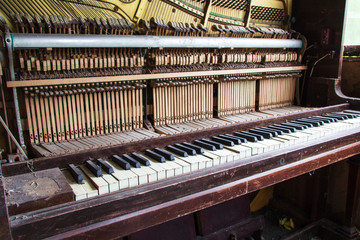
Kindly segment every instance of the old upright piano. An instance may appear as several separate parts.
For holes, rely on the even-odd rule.
[[[332,26],[332,18],[321,10],[327,2],[316,3],[312,9],[310,1],[272,0],[62,0],[15,0],[0,2],[1,29],[4,46],[1,59],[2,103],[6,105],[6,99],[11,99],[11,111],[5,107],[3,125],[8,127],[9,145],[16,143],[16,152],[8,152],[10,157],[1,164],[0,197],[0,237],[17,239],[92,238],[110,239],[126,237],[137,239],[136,234],[144,230],[232,200],[258,190],[356,155],[360,152],[360,99],[346,97],[341,93],[339,67],[342,55],[340,46],[342,19]],[[336,9],[333,19],[343,16],[345,1],[337,1],[329,8]],[[312,65],[302,59],[307,53],[317,56]],[[320,44],[316,49],[313,44],[318,37]],[[334,34],[329,34],[327,25],[331,25]],[[321,17],[327,20],[317,21]]]

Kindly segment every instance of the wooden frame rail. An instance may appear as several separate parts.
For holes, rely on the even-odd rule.
[[[129,75],[117,76],[86,77],[80,78],[72,78],[54,79],[32,80],[10,81],[7,82],[7,87],[21,87],[63,85],[76,84],[93,83],[116,82],[128,81],[145,80],[157,79],[174,78],[191,77],[214,76],[223,75],[242,74],[265,73],[269,73],[299,71],[305,70],[308,67],[304,66],[294,66],[290,67],[281,67],[263,68],[243,69],[221,70],[207,71],[185,72],[170,73],[150,74]]]

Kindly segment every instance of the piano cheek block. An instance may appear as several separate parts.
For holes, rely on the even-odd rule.
[[[75,196],[70,186],[61,171],[57,168],[45,170],[36,172],[36,176],[32,173],[18,175],[6,178],[5,183],[5,191],[9,193],[6,198],[8,207],[9,215],[15,215],[59,204],[73,201]]]

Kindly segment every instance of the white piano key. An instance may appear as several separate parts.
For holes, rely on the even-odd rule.
[[[279,148],[281,148],[283,143],[274,139],[263,139],[265,140],[260,142],[260,143],[264,143],[269,145],[271,150],[281,149]]]
[[[226,159],[224,158],[222,158],[222,162],[219,156],[212,153],[214,152],[209,150],[204,149],[204,153],[201,154],[204,155],[204,156],[209,158],[210,159],[211,159],[213,167],[214,166],[219,165],[225,163],[226,161]]]
[[[265,138],[263,141],[259,141],[257,142],[259,145],[263,145],[264,147],[264,152],[266,152],[270,151],[275,150],[275,146],[277,145],[272,142],[267,142]]]
[[[219,153],[218,151],[222,151],[220,150],[213,151],[209,150],[205,150],[207,149],[204,150],[207,155],[209,153],[216,156],[220,159],[219,160],[220,164],[226,163],[227,161],[227,155],[230,155],[228,154]]]
[[[148,174],[148,173],[141,168],[130,168],[132,169],[128,170],[134,173],[138,176],[138,180],[140,186],[141,185],[149,183]]]
[[[320,138],[322,134],[321,133],[320,131],[316,130],[313,128],[309,128],[301,131],[302,133],[306,133],[311,135],[310,139],[312,140]]]
[[[183,172],[183,166],[178,164],[173,164],[174,161],[167,161],[164,163],[158,163],[162,165],[165,169],[166,167],[167,173],[166,171],[167,176],[177,176],[182,174]],[[174,154],[164,149],[163,150],[163,151],[168,153],[170,154]],[[148,159],[149,159],[149,157],[145,156],[144,157]],[[156,160],[151,160],[154,161],[156,162]]]
[[[144,155],[140,154],[142,157],[146,159],[150,162],[150,166],[147,166],[154,170],[157,174],[157,179],[159,180],[166,179],[169,174],[169,176],[174,176],[174,171],[173,169],[169,169],[167,165],[165,166],[164,167],[163,163],[157,162],[156,161],[151,159]]]
[[[225,146],[223,147],[234,152],[235,154],[236,152],[236,156],[234,157],[234,161],[237,160],[247,157],[250,157],[251,155],[251,148],[244,146],[240,145],[236,145],[231,147],[229,146]]]
[[[109,186],[107,182],[101,177],[97,177],[88,169],[84,166],[80,166],[80,170],[81,170],[83,174],[87,176],[95,187],[98,189],[99,195],[105,194],[109,192]]]
[[[311,135],[304,133],[303,133],[299,131],[296,132],[288,134],[284,134],[290,136],[297,138],[298,138],[299,142],[300,143],[307,142],[309,140],[309,136]]]
[[[111,175],[103,172],[103,176],[102,177],[108,184],[109,188],[109,192],[119,191],[117,190],[121,189],[119,187],[119,183],[116,178],[115,178]]]
[[[230,152],[232,151],[226,149],[225,147],[224,149],[213,151],[215,152],[211,152],[215,155],[217,155],[221,158],[220,159],[224,158],[226,162],[229,162],[234,161],[234,156],[233,152]]]
[[[291,146],[298,142],[299,141],[298,138],[294,137],[293,136],[284,134],[285,135],[280,135],[276,138],[281,139],[288,141],[286,142],[288,143],[284,145],[286,146]]]
[[[248,142],[246,143],[242,143],[242,145],[247,147],[251,148],[252,152],[252,155],[256,155],[261,154],[268,151],[268,146],[260,144],[257,142]]]
[[[213,166],[213,159],[210,158],[202,154],[197,154],[196,156],[197,160],[205,163],[205,168],[208,168]]]
[[[142,164],[140,169],[141,169],[145,172],[147,173],[148,179],[148,183],[154,182],[157,181],[158,177],[158,175],[156,171],[150,166],[143,166]]]
[[[81,185],[85,191],[87,195],[87,198],[93,197],[99,195],[99,191],[98,190],[93,184],[91,180],[82,172],[83,177],[84,179],[84,183],[82,184]],[[80,168],[79,171],[81,172]]]
[[[82,184],[78,184],[74,179],[71,174],[68,170],[64,170],[66,171],[62,171],[62,172],[66,179],[72,189],[75,196],[75,200],[77,201],[88,198],[87,197],[87,194],[83,187],[82,188]]]
[[[191,172],[191,165],[188,163],[179,159],[174,158],[176,159],[173,161],[168,161],[167,163],[170,165],[174,165],[174,164],[179,166],[182,170],[182,173],[185,174]],[[178,167],[174,166],[174,169]]]
[[[118,180],[119,184],[119,188],[122,189],[139,185],[138,180],[138,176],[129,170],[125,170],[112,161],[108,160],[109,161],[105,161],[112,167],[113,167],[114,173],[112,173],[112,177],[113,176]]]
[[[193,158],[186,157],[182,157],[178,155],[174,155],[176,161],[176,159],[178,159],[183,161],[189,164],[190,164],[191,172],[193,172],[203,168],[205,168],[205,164],[203,164],[203,167],[199,167],[199,162],[197,161]]]
[[[289,140],[280,138],[278,137],[273,137],[271,140],[275,141],[279,143],[277,146],[279,147],[277,148],[275,146],[275,149],[280,149],[285,147],[289,146]]]

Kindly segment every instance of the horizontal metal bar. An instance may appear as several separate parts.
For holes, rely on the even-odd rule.
[[[44,48],[219,48],[217,49],[226,48],[302,48],[303,44],[301,40],[289,39],[275,39],[253,38],[241,38],[219,37],[186,37],[164,36],[130,36],[108,35],[77,35],[55,34],[12,34],[12,49],[19,49]]]

